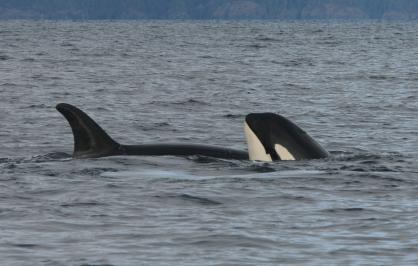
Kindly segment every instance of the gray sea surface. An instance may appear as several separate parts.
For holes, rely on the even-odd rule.
[[[0,265],[303,265],[418,265],[418,22],[264,22],[112,21],[82,22],[39,21],[1,21],[0,28]],[[246,150],[243,126],[245,115],[252,112],[275,112],[287,117],[305,130],[333,155],[329,159],[267,163],[198,157],[111,157],[96,159],[72,159],[73,137],[67,122],[54,108],[60,101],[74,104],[89,114],[116,140],[125,144],[169,142],[210,144]]]

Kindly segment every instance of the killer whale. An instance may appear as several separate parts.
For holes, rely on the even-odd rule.
[[[245,122],[245,129],[248,146],[248,151],[245,151],[208,145],[194,144],[179,144],[167,143],[132,145],[126,145],[120,144],[113,139],[91,118],[85,113],[76,107],[66,103],[60,103],[55,107],[66,119],[70,125],[74,139],[74,145],[73,158],[93,158],[123,155],[154,156],[163,155],[186,156],[198,155],[225,159],[252,160],[266,161],[316,159],[327,157],[328,153],[316,142],[302,130],[290,121],[279,115],[271,113],[251,114],[247,115]]]

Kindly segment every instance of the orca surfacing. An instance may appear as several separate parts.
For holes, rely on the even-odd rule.
[[[272,113],[254,114],[250,114],[246,117],[245,128],[248,146],[248,151],[243,151],[221,147],[206,145],[194,144],[171,144],[173,143],[161,144],[123,145],[118,143],[109,136],[97,123],[81,110],[69,104],[61,103],[56,106],[57,110],[66,118],[70,125],[74,136],[74,147],[73,158],[93,158],[122,155],[153,156],[167,155],[182,156],[198,155],[226,159],[270,161],[281,160],[290,160],[317,159],[327,157],[328,153],[317,143],[302,130],[284,117]]]

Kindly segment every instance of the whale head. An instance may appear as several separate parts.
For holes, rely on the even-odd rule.
[[[330,155],[313,139],[304,131],[285,117],[272,113],[252,113],[246,116],[245,123],[245,133],[247,141],[249,156],[250,160],[265,161],[290,160],[317,159],[326,157]]]

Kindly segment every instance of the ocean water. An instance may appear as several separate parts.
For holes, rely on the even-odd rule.
[[[203,22],[162,21],[112,22],[2,21],[0,27],[0,265],[414,265],[418,264],[418,120],[418,24],[414,22]],[[68,123],[54,108],[60,101],[74,104],[89,114],[116,140],[125,144],[169,142],[202,143],[246,150],[243,126],[245,115],[252,112],[275,112],[287,117],[305,130],[333,155],[328,159],[310,161],[265,163],[197,157],[112,157],[96,159],[71,159],[73,139]]]

